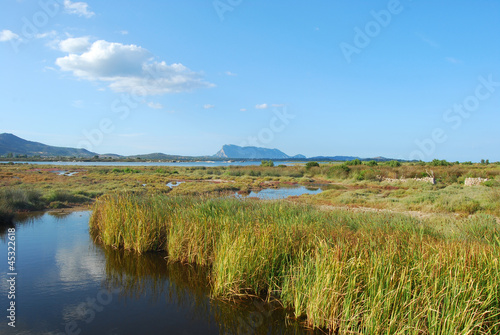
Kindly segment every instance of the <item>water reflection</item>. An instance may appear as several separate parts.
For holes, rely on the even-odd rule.
[[[314,332],[305,330],[299,323],[291,319],[278,303],[265,303],[260,300],[223,301],[210,297],[210,268],[177,263],[169,264],[162,253],[139,254],[104,247],[95,243],[88,231],[89,211],[68,213],[50,212],[18,216],[15,222],[16,232],[16,270],[19,274],[17,285],[16,306],[20,306],[16,327],[17,334],[62,334],[69,325],[74,325],[74,330],[80,334],[150,334],[165,333],[174,334],[305,334]],[[0,291],[8,292],[6,272],[0,272]],[[6,260],[6,241],[0,241],[0,257]],[[12,332],[6,323],[0,323],[0,334]],[[7,295],[0,295],[0,306],[8,305]]]
[[[247,194],[234,193],[237,198],[256,198],[266,200],[275,200],[284,199],[293,196],[300,196],[306,194],[312,195],[317,194],[322,192],[322,188],[318,187],[292,186],[291,187],[269,188],[258,191],[252,191]]]
[[[311,334],[320,332],[308,331],[297,322],[290,320],[288,315],[278,302],[267,303],[259,299],[248,299],[236,301],[227,301],[210,298],[210,286],[208,282],[210,271],[208,267],[168,262],[164,253],[150,253],[139,255],[135,253],[106,248],[99,246],[104,251],[106,262],[106,281],[109,286],[115,288],[121,288],[121,295],[127,299],[133,300],[147,295],[155,302],[163,298],[170,304],[175,304],[180,308],[190,310],[190,316],[193,321],[202,322],[208,325],[216,325],[221,334]]]

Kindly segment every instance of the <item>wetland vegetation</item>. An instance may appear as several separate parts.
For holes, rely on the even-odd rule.
[[[204,274],[212,298],[232,301],[248,296],[281,303],[298,320],[309,326],[333,333],[470,334],[495,334],[500,332],[500,182],[500,166],[496,164],[462,164],[434,161],[429,163],[371,162],[352,161],[347,163],[300,164],[289,166],[173,167],[65,166],[62,174],[61,167],[21,164],[0,166],[0,213],[6,221],[17,211],[92,205],[90,232],[95,240],[107,247],[130,250],[141,257],[151,252],[165,252],[170,263],[195,264],[208,269]],[[276,201],[244,200],[231,196],[267,188],[293,187],[294,185],[321,186],[323,192]],[[465,178],[488,178],[480,186],[464,186]],[[410,179],[434,177],[435,184]]]
[[[500,329],[500,225],[493,216],[485,215],[440,223],[412,218],[401,214],[375,213],[354,213],[340,210],[323,211],[310,206],[283,202],[243,201],[231,198],[176,197],[150,194],[142,195],[105,195],[95,203],[90,223],[91,234],[105,245],[139,252],[162,251],[168,253],[169,262],[191,263],[209,267],[211,272],[207,276],[213,297],[230,299],[245,296],[257,296],[267,300],[277,299],[309,326],[322,328],[334,333],[392,334],[399,333],[421,334],[480,333],[498,333]]]

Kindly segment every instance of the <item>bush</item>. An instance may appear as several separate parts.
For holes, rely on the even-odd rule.
[[[307,162],[305,166],[307,170],[308,170],[313,167],[319,167],[319,163],[314,161],[309,161],[311,162]]]
[[[365,175],[366,171],[364,170],[360,170],[362,171],[359,171],[355,177],[356,180],[360,181],[365,180]]]
[[[355,160],[348,161],[344,164],[351,166],[356,165],[360,165],[362,164],[360,160],[358,159],[353,159]]]
[[[482,183],[482,185],[489,187],[498,187],[500,186],[500,182],[499,182],[495,180],[489,180]]]
[[[274,164],[272,160],[265,161],[267,160],[262,160],[261,163],[261,167],[274,167]]]
[[[348,177],[351,170],[347,165],[343,164],[339,165],[336,165],[330,168],[328,172],[327,173],[328,178],[339,178],[344,179]]]
[[[49,208],[54,209],[67,208],[68,206],[62,202],[58,201],[54,201],[49,204]]]
[[[395,160],[392,160],[385,163],[388,166],[393,167],[397,167],[401,166],[401,163],[400,162]]]
[[[13,189],[8,188],[0,190],[0,208],[4,208],[7,212],[14,212],[18,210],[38,210],[43,208],[45,206],[41,200],[41,195],[39,191],[28,189]]]
[[[84,203],[90,201],[90,200],[87,196],[80,194],[74,194],[66,191],[60,190],[55,190],[44,196],[44,199],[49,203],[57,202],[72,203]]]
[[[378,165],[377,161],[373,160],[371,160],[365,163],[367,166],[376,166]]]
[[[447,166],[451,165],[450,163],[445,160],[441,160],[435,159],[428,163],[430,164],[427,165],[434,166]]]
[[[261,172],[260,171],[250,170],[249,175],[252,176],[257,177],[261,175]]]
[[[140,173],[140,171],[135,169],[133,169],[126,167],[128,168],[122,169],[114,168],[112,171],[112,172],[117,173]]]

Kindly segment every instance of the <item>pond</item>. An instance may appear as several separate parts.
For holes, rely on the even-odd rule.
[[[7,296],[9,289],[7,270],[7,229],[0,230],[0,259],[4,260],[0,277],[0,305],[3,311],[0,334],[209,334],[315,334],[315,331],[305,329],[276,303],[265,303],[259,300],[235,302],[222,301],[210,298],[210,288],[207,281],[208,269],[195,266],[167,262],[165,254],[158,253],[138,255],[134,253],[105,248],[93,241],[88,232],[89,210],[60,214],[54,212],[40,213],[20,218],[15,222],[16,254],[15,304],[16,310],[15,329],[7,325],[6,309],[10,302]]]
[[[291,196],[298,196],[306,194],[310,194],[311,195],[320,193],[323,191],[321,187],[292,186],[291,186],[290,187],[270,188],[263,189],[259,191],[252,191],[248,194],[244,194],[244,195],[236,193],[235,196],[239,198],[256,198],[264,200],[276,200],[283,199],[287,198]]]

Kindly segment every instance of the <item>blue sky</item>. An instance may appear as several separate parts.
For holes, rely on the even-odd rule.
[[[138,154],[155,152],[190,155],[212,155],[224,144],[253,145],[279,149],[290,155],[350,155],[364,157],[381,156],[404,159],[477,161],[483,158],[500,162],[500,1],[409,1],[266,1],[262,0],[170,1],[135,1],[5,0],[0,15],[0,130],[31,140],[59,146],[83,147],[98,153]]]

